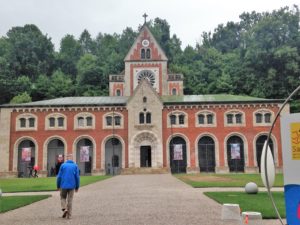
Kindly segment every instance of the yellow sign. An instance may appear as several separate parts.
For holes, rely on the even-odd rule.
[[[300,123],[291,123],[290,126],[291,133],[291,137],[292,155],[292,160],[300,160]]]

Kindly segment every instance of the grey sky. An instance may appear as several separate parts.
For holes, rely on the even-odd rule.
[[[58,50],[61,38],[67,34],[71,34],[78,38],[81,32],[86,29],[90,32],[93,38],[100,32],[105,33],[120,33],[127,27],[132,27],[135,31],[139,24],[143,23],[142,15],[145,11],[149,16],[148,19],[153,19],[157,17],[167,20],[171,27],[171,34],[176,33],[182,42],[184,47],[189,44],[193,46],[200,40],[202,32],[207,31],[212,31],[218,24],[230,21],[238,21],[241,13],[245,11],[250,12],[254,10],[258,12],[270,11],[295,4],[299,5],[299,0],[211,0],[0,0],[0,36],[4,36],[8,30],[15,26],[22,26],[26,24],[34,24],[38,26],[44,34],[48,34]]]

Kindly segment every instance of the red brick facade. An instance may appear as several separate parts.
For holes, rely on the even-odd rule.
[[[233,166],[230,152],[233,144],[238,144],[241,159],[235,159],[239,164],[239,169],[235,172],[258,172],[259,168],[257,157],[262,149],[262,144],[280,107],[281,101],[253,98],[241,98],[227,95],[220,100],[215,96],[183,96],[182,75],[168,74],[167,65],[167,58],[145,25],[125,59],[125,73],[110,79],[110,97],[83,97],[48,100],[20,105],[3,106],[1,110],[0,122],[5,129],[0,134],[0,146],[4,156],[0,168],[0,174],[20,175],[20,172],[24,173],[29,163],[24,163],[21,158],[22,147],[31,147],[34,161],[40,168],[40,174],[53,175],[51,170],[57,163],[56,156],[62,154],[73,153],[75,161],[81,165],[82,174],[107,174],[145,171],[145,169],[156,172],[209,172],[219,173],[232,171]],[[280,120],[278,120],[274,128],[271,139],[276,168],[281,171],[282,165],[282,155],[280,129]],[[89,161],[83,162],[79,160],[81,146],[90,146]],[[137,75],[144,69],[151,72],[153,84],[145,77],[138,81]],[[175,145],[180,146],[183,159],[175,159]],[[142,58],[141,51],[143,47],[151,49],[148,58]],[[172,96],[172,88],[177,89],[176,96]],[[232,123],[231,118],[236,119],[236,123]],[[117,96],[117,90],[120,90],[120,97]],[[204,150],[210,157],[203,155]],[[267,117],[262,121],[261,116]],[[142,44],[146,40],[150,42]]]

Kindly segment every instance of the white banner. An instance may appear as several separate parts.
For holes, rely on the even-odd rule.
[[[241,159],[240,148],[240,144],[236,143],[235,144],[231,144],[231,159]]]
[[[80,162],[89,162],[89,150],[90,146],[81,146],[80,149]]]
[[[183,160],[183,153],[182,144],[175,144],[174,147],[174,152],[173,159],[176,160]]]
[[[26,148],[22,148],[22,161],[26,162],[30,162],[31,160],[31,148],[29,147],[24,147]]]

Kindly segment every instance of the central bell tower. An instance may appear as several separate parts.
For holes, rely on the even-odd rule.
[[[133,92],[142,79],[147,79],[159,95],[166,95],[167,93],[167,62],[168,60],[165,54],[153,36],[146,24],[144,24],[139,35],[132,46],[125,58],[125,71],[124,80],[125,84],[124,95],[127,96],[131,96]]]
[[[158,94],[159,96],[170,95],[183,95],[183,78],[182,74],[168,74],[167,63],[168,63],[168,59],[161,47],[154,37],[146,23],[147,14],[144,14],[145,21],[143,26],[141,27],[140,32],[124,59],[125,67],[123,74],[117,75],[109,75],[110,80],[109,89],[110,96],[133,96],[134,91],[143,79],[147,79],[153,88]]]

